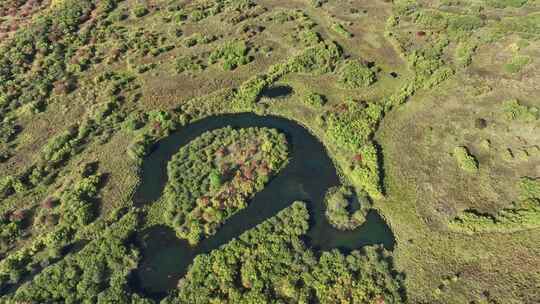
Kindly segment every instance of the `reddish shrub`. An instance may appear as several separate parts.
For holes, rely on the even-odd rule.
[[[426,32],[424,31],[417,31],[416,34],[417,37],[422,37],[426,36]]]
[[[52,197],[49,197],[43,201],[41,205],[42,208],[47,209],[51,209],[55,207],[56,206],[57,200],[56,199]]]
[[[226,152],[224,147],[219,148],[216,152],[216,156],[221,157],[225,156]]]

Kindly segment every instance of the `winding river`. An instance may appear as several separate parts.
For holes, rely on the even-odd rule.
[[[167,181],[167,163],[180,148],[207,131],[230,126],[234,128],[259,127],[274,128],[286,134],[289,145],[289,164],[267,184],[264,190],[256,194],[248,206],[227,220],[214,236],[203,240],[195,247],[190,247],[186,241],[176,238],[174,231],[166,226],[154,226],[138,234],[137,241],[142,253],[142,260],[134,277],[134,288],[147,296],[157,299],[161,298],[171,289],[175,287],[179,279],[183,277],[196,255],[210,252],[271,217],[297,200],[306,202],[310,212],[310,228],[304,240],[306,244],[315,250],[328,250],[337,248],[345,252],[356,249],[366,245],[381,244],[386,248],[392,250],[395,242],[392,232],[376,211],[368,212],[366,223],[352,231],[339,231],[332,227],[325,218],[324,195],[329,188],[340,184],[336,169],[321,142],[307,130],[296,122],[275,116],[261,116],[245,113],[209,117],[184,127],[158,142],[151,154],[144,159],[142,166],[141,182],[134,196],[135,205],[140,206],[154,202],[160,197]]]

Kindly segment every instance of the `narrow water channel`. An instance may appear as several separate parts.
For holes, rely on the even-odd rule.
[[[159,142],[149,156],[145,158],[142,165],[141,182],[134,196],[135,204],[139,206],[152,203],[160,197],[167,181],[167,163],[180,148],[207,131],[230,126],[234,128],[261,127],[274,128],[286,134],[289,145],[289,163],[279,174],[268,183],[263,191],[257,193],[246,208],[227,220],[214,236],[203,240],[195,247],[189,246],[187,242],[176,238],[174,231],[166,226],[154,226],[138,234],[138,242],[142,252],[142,260],[134,277],[136,291],[157,299],[166,295],[167,291],[175,287],[179,279],[183,277],[196,255],[210,252],[271,217],[297,200],[306,202],[310,213],[310,228],[304,241],[315,250],[328,250],[337,248],[346,252],[368,245],[381,244],[386,248],[392,250],[395,242],[392,232],[376,211],[369,211],[365,225],[351,231],[339,231],[332,227],[325,218],[324,195],[329,188],[340,184],[335,167],[321,142],[307,130],[296,122],[275,116],[261,116],[246,113],[209,117],[184,127]]]

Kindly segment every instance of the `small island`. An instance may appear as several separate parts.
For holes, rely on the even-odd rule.
[[[245,128],[237,130],[229,127],[205,133],[186,146],[181,148],[168,165],[168,175],[169,181],[164,192],[164,199],[166,203],[165,219],[168,224],[173,227],[179,237],[185,239],[192,245],[196,245],[201,238],[213,235],[220,226],[230,217],[247,206],[249,200],[254,194],[263,189],[266,183],[287,164],[287,142],[285,136],[274,129],[264,128]]]

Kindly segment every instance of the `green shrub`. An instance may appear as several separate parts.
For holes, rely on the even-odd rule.
[[[540,227],[540,181],[538,178],[522,177],[518,183],[519,193],[518,201],[512,208],[505,208],[499,211],[495,214],[487,214],[481,213],[475,210],[466,210],[450,221],[449,226],[453,229],[469,233],[484,232],[513,232],[525,229],[532,229]]]
[[[540,206],[540,179],[538,178],[534,179],[529,177],[522,177],[518,185],[520,189],[520,199],[523,201],[529,200],[533,200],[537,201],[538,204],[539,202],[539,208]]]
[[[527,39],[537,39],[540,35],[540,13],[537,12],[517,17],[508,17],[504,18],[494,26],[495,28],[495,33],[502,37],[510,33],[515,34]]]
[[[319,107],[324,106],[324,105],[326,102],[326,97],[323,95],[313,92],[308,92],[304,98],[303,99],[304,102],[308,105],[315,107]]]
[[[15,179],[11,176],[0,177],[0,198],[3,198],[8,196],[15,192],[15,190],[13,186],[15,182]]]
[[[523,121],[530,122],[537,120],[540,116],[540,110],[535,107],[530,107],[523,105],[516,99],[511,99],[503,102],[503,111],[507,119],[512,120],[519,120]]]
[[[139,163],[141,163],[144,156],[146,156],[149,152],[151,147],[154,142],[151,136],[144,134],[139,138],[132,143],[128,148],[128,154],[131,158]]]
[[[336,64],[342,56],[342,50],[340,46],[334,42],[322,42],[317,45],[307,49],[301,54],[289,60],[284,69],[287,72],[319,74],[328,73],[334,71]]]
[[[453,154],[457,162],[461,169],[465,171],[475,173],[478,169],[478,162],[474,156],[470,154],[470,153],[467,148],[462,146],[459,146],[454,148]]]
[[[379,165],[379,157],[376,146],[372,143],[366,144],[359,149],[357,155],[359,155],[361,159],[353,164],[353,169],[351,173],[351,178],[354,184],[359,186],[373,198],[381,198],[383,194],[381,178],[381,169]]]
[[[342,36],[348,38],[352,38],[353,36],[353,34],[348,31],[342,24],[338,23],[334,23],[333,25],[332,23],[331,29]]]
[[[345,87],[350,89],[363,88],[368,87],[376,81],[376,77],[374,72],[369,68],[363,64],[356,60],[349,60],[344,64],[339,73],[339,83]]]
[[[472,57],[476,51],[477,45],[478,44],[474,43],[467,41],[469,42],[460,42],[457,47],[456,50],[455,56],[458,64],[459,65],[463,67],[469,66],[472,62]]]
[[[319,34],[315,31],[310,29],[302,29],[298,34],[298,38],[305,46],[310,47],[314,45],[316,45],[321,42],[321,38]]]
[[[70,129],[51,139],[44,147],[42,151],[42,154],[45,160],[49,161],[54,164],[58,163],[66,159],[72,152],[74,148],[78,143],[76,129]]]
[[[207,44],[213,42],[217,38],[214,36],[203,35],[199,33],[196,33],[184,39],[184,45],[189,48],[194,46],[198,44]]]
[[[80,251],[69,255],[36,274],[30,282],[18,288],[13,298],[16,303],[26,302],[39,303],[53,302],[68,303],[151,303],[146,300],[142,300],[138,295],[129,293],[128,286],[129,275],[136,268],[139,261],[139,254],[127,245],[128,241],[138,224],[137,215],[132,212],[123,217],[99,234]],[[68,238],[73,236],[59,234],[58,238]]]
[[[148,8],[146,6],[142,5],[138,5],[133,8],[133,15],[138,18],[142,17],[148,14],[149,12]]]
[[[312,0],[310,1],[313,6],[319,8],[317,7],[322,7],[323,5],[324,4],[328,2],[328,0]]]

